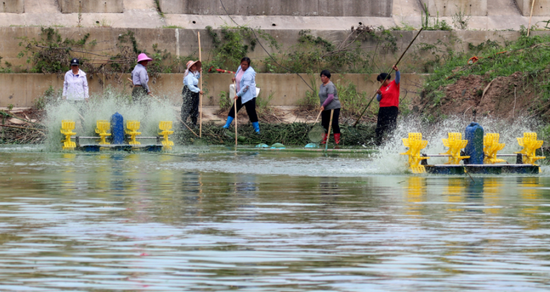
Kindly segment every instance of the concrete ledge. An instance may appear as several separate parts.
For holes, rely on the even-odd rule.
[[[25,0],[2,0],[0,3],[0,13],[24,13],[25,11],[24,6],[25,8]]]
[[[427,6],[429,14],[433,17],[440,16],[452,16],[460,12],[470,16],[485,16],[488,14],[487,5],[487,0],[421,0],[422,4]]]
[[[59,5],[62,13],[124,13],[123,0],[58,0]]]
[[[219,0],[205,0],[201,1],[191,0],[159,0],[160,7],[163,12],[167,14],[221,15],[244,15],[248,16],[257,15],[268,15],[305,16],[360,16],[391,17],[393,5],[393,0],[381,0],[377,1],[357,0],[341,0],[337,1],[323,0],[232,0],[224,0],[223,7]]]

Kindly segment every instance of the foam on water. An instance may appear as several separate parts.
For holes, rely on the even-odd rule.
[[[46,149],[53,151],[58,151],[60,147],[59,141],[63,138],[60,132],[62,120],[71,120],[75,121],[76,127],[75,131],[78,136],[95,136],[96,120],[106,120],[110,121],[112,115],[117,112],[123,116],[125,122],[129,120],[135,120],[140,121],[141,125],[140,131],[143,136],[156,136],[158,133],[160,121],[173,121],[173,128],[177,127],[176,108],[169,99],[154,99],[146,96],[146,102],[140,103],[134,103],[128,95],[123,95],[107,90],[103,95],[93,96],[86,102],[73,103],[61,100],[47,105],[46,109],[47,115],[46,124],[48,128],[48,136],[46,142]]]

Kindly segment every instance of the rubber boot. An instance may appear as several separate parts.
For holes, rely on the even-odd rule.
[[[340,139],[341,135],[340,133],[335,133],[334,136],[334,140],[336,145],[338,145],[340,143]]]
[[[223,128],[228,129],[234,119],[233,117],[229,116],[228,116],[226,124],[223,127]]]
[[[253,122],[252,124],[254,129],[257,134],[260,134],[260,131],[259,122]]]
[[[327,139],[328,135],[327,134],[323,134],[323,138],[321,144],[324,144],[322,145],[326,144]]]

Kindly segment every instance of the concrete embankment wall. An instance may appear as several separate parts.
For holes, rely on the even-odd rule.
[[[392,17],[393,0],[365,1],[367,0],[341,0],[337,1],[325,0],[224,0],[223,7],[219,0],[205,0],[201,1],[191,0],[159,0],[160,8],[164,13],[171,14],[219,15],[276,15],[299,16],[362,16],[385,17]]]
[[[123,0],[62,0],[58,0],[59,7],[62,13],[123,13],[124,11]]]
[[[23,107],[32,106],[35,100],[42,95],[51,85],[57,92],[63,88],[63,76],[55,74],[0,74],[0,87],[2,91],[0,98],[0,107],[5,107],[11,104],[17,107]],[[257,85],[261,90],[260,97],[266,99],[271,95],[270,105],[277,106],[290,106],[297,105],[299,101],[305,97],[305,92],[311,89],[299,78],[293,74],[258,74],[256,78]],[[155,83],[150,82],[151,89],[156,96],[169,98],[176,104],[181,105],[181,95],[183,74],[161,74]],[[105,76],[98,74],[89,79],[90,95],[99,97],[107,88],[130,95],[132,88],[127,80],[128,74],[121,76],[118,80],[111,76]],[[219,98],[222,91],[228,92],[231,81],[231,74],[205,74],[204,85],[207,92],[203,101],[205,106],[214,106],[219,105]],[[376,74],[333,74],[331,79],[334,83],[345,84],[352,83],[356,85],[358,92],[366,92],[369,99],[377,88]],[[411,98],[418,93],[418,85],[423,83],[424,75],[414,74],[402,74],[401,96]],[[305,79],[310,83],[309,75],[303,74]],[[317,86],[321,84],[316,74]]]
[[[151,52],[154,44],[158,44],[158,50],[165,50],[175,56],[198,56],[197,32],[201,32],[201,40],[203,61],[213,57],[210,53],[214,46],[211,38],[205,30],[179,29],[135,29],[113,28],[57,28],[63,38],[71,38],[77,40],[90,33],[89,41],[95,40],[97,44],[93,49],[94,53],[108,52],[110,54],[115,55],[117,51],[116,47],[119,36],[129,31],[134,32],[139,49]],[[455,51],[467,51],[469,42],[475,45],[490,40],[499,42],[512,41],[519,37],[520,33],[516,31],[424,31],[420,36],[409,54],[419,58],[424,62],[428,61],[433,57],[430,51],[421,50],[422,47],[445,44]],[[4,41],[0,43],[0,56],[15,67],[20,66],[20,70],[31,70],[31,65],[27,64],[26,58],[19,58],[18,54],[24,49],[19,46],[19,38],[40,39],[41,27],[5,27],[0,29],[0,35]],[[395,52],[389,51],[387,47],[390,43],[379,44],[379,38],[367,37],[361,43],[361,49],[368,53],[375,53],[378,68],[387,67],[395,60],[398,54],[406,48],[416,33],[415,31],[396,31],[392,33],[395,38]],[[300,36],[300,30],[271,30],[266,32],[274,38],[281,45],[281,52],[286,52],[296,45]],[[311,31],[312,35],[321,37],[336,44],[343,42],[349,35],[350,31]],[[255,64],[269,56],[258,45],[255,50],[249,54]],[[415,67],[420,62],[409,57],[403,60],[403,65],[410,65],[412,70],[419,71]],[[278,52],[267,46],[267,41],[262,41],[270,54]],[[93,59],[104,60],[104,57],[89,55],[88,58]],[[550,32],[540,31],[532,34],[546,34]]]

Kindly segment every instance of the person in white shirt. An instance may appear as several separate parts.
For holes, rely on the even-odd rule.
[[[187,124],[188,117],[192,117],[191,118],[192,125],[196,126],[199,113],[199,94],[203,94],[203,93],[198,86],[200,75],[202,70],[200,61],[193,61],[191,60],[187,62],[187,69],[185,72],[183,81],[184,85],[182,90],[183,102],[181,110],[181,118],[183,122]]]
[[[63,92],[62,96],[64,100],[81,101],[88,100],[89,96],[89,89],[87,80],[86,73],[79,68],[79,60],[74,57],[71,61],[71,69],[65,75],[64,81]]]

